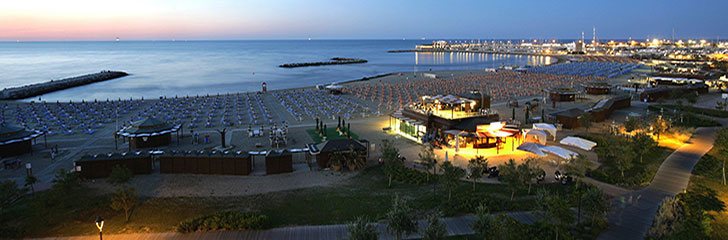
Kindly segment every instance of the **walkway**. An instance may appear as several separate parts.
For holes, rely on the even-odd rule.
[[[712,149],[718,128],[698,128],[690,140],[666,158],[649,186],[644,189],[628,193],[614,199],[610,213],[608,214],[609,228],[598,237],[598,239],[617,239],[621,240],[638,239],[643,239],[651,225],[660,203],[665,197],[674,196],[687,188],[693,168],[703,155]]]
[[[344,224],[338,224],[336,225],[304,226],[276,228],[262,231],[225,231],[203,232],[184,234],[172,232],[158,233],[144,233],[130,234],[104,235],[104,239],[111,240],[121,239],[128,240],[181,239],[207,240],[208,239],[269,239],[284,240],[289,239],[293,240],[346,239],[348,236],[348,226]],[[448,236],[469,235],[474,233],[470,227],[476,219],[474,215],[465,215],[465,216],[446,218],[442,219],[446,227]],[[534,224],[537,217],[530,212],[511,212],[507,214],[516,220],[525,224]],[[380,223],[376,227],[379,233],[379,239],[395,239],[386,229],[386,224]],[[63,240],[89,240],[98,239],[97,235],[85,236],[50,238],[42,238],[50,240],[52,239]],[[424,230],[426,226],[426,221],[418,221],[420,231]],[[407,239],[417,239],[422,238],[420,234],[407,235]]]

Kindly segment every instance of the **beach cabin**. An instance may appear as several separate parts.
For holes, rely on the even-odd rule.
[[[91,155],[86,155],[75,161],[74,164],[76,172],[79,173],[82,178],[91,179],[108,177],[110,174],[114,166],[124,166],[130,170],[135,174],[150,174],[152,171],[152,159],[149,154],[141,152],[129,152],[127,153],[114,153]]]
[[[39,131],[30,131],[25,129],[24,127],[2,123],[0,126],[0,158],[7,157],[16,156],[32,152],[32,143],[33,139],[43,134]]]
[[[179,174],[185,173],[188,174],[232,175],[249,175],[252,171],[252,161],[250,155],[245,152],[217,152],[195,151],[188,151],[184,152],[170,152],[159,157],[160,173]]]
[[[284,149],[282,150],[272,150],[267,152],[265,158],[266,175],[274,174],[287,173],[293,172],[293,164],[292,159],[293,161],[292,153],[289,151]]]
[[[576,108],[572,108],[552,113],[550,115],[555,122],[562,124],[562,128],[573,129],[580,127],[579,118],[584,114],[583,110]]]
[[[128,139],[130,149],[149,148],[166,146],[171,143],[171,134],[177,132],[181,126],[181,125],[172,126],[172,125],[155,118],[146,118],[139,121],[134,122],[130,125],[118,131],[117,135]]]

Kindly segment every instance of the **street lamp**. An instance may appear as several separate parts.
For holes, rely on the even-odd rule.
[[[97,217],[95,223],[97,228],[99,229],[99,236],[100,240],[103,240],[102,231],[104,223],[104,219],[102,217],[98,216]]]

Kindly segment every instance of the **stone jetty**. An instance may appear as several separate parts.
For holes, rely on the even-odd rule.
[[[119,71],[101,71],[101,72],[57,80],[53,80],[46,82],[26,85],[18,87],[6,88],[0,91],[0,100],[10,100],[23,99],[33,97],[47,93],[98,82],[105,81],[130,75],[128,73]]]
[[[279,65],[279,67],[284,68],[292,68],[305,67],[316,66],[331,65],[352,64],[367,63],[368,61],[364,59],[350,58],[346,58],[334,57],[336,58],[331,58],[330,61],[316,62],[293,63],[290,63]]]

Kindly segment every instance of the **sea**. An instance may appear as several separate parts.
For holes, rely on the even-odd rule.
[[[24,85],[109,70],[126,71],[131,76],[50,93],[27,100],[63,101],[76,100],[133,99],[232,93],[259,91],[264,81],[270,90],[302,87],[348,81],[393,72],[414,72],[452,70],[473,70],[506,66],[531,66],[549,64],[557,61],[549,57],[500,54],[450,53],[389,53],[388,50],[414,49],[415,45],[432,42],[425,40],[248,40],[244,41],[120,41],[98,42],[0,42],[0,89]],[[277,66],[285,63],[326,61],[332,57],[361,58],[369,61],[363,64],[334,65],[285,69]]]

